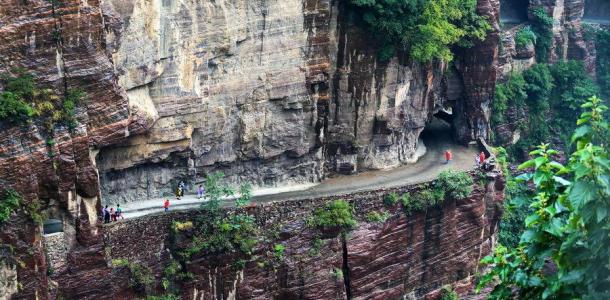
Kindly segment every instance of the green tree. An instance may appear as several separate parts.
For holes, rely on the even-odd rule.
[[[356,15],[361,15],[362,20],[369,30],[379,37],[382,47],[379,53],[380,59],[386,60],[395,54],[396,50],[407,49],[414,60],[426,63],[438,58],[449,62],[453,57],[451,46],[458,45],[464,47],[471,47],[474,40],[483,40],[491,27],[486,19],[476,14],[476,0],[350,0],[351,7],[356,11]]]
[[[577,150],[571,155],[567,167],[552,159],[559,152],[551,149],[545,143],[530,154],[536,157],[520,165],[520,169],[534,169],[533,173],[526,173],[518,177],[523,183],[532,181],[536,189],[530,205],[533,212],[525,219],[525,230],[521,237],[518,247],[509,249],[501,245],[495,248],[493,255],[484,258],[482,262],[493,267],[481,279],[478,289],[491,284],[496,284],[490,296],[491,299],[512,299],[515,292],[520,299],[608,299],[610,295],[610,221],[608,199],[610,199],[610,162],[608,158],[607,139],[599,139],[608,135],[609,128],[604,116],[607,108],[598,97],[593,97],[581,107],[586,110],[577,122],[578,126],[572,138]]]

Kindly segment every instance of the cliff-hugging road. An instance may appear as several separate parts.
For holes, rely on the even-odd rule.
[[[295,186],[254,190],[252,201],[258,203],[274,201],[284,201],[310,197],[337,196],[354,192],[413,184],[432,180],[437,177],[440,172],[447,169],[468,170],[473,169],[475,162],[475,157],[478,152],[476,146],[466,147],[453,143],[448,124],[441,121],[435,121],[421,134],[426,148],[426,153],[415,163],[401,166],[393,169],[369,171],[351,175],[334,176],[325,180],[318,184],[307,184]],[[125,219],[138,217],[149,214],[163,212],[163,198],[122,204]],[[179,200],[169,198],[171,203],[170,210],[189,209],[198,207],[204,200],[197,199],[194,194],[187,194]],[[453,160],[448,164],[444,164],[444,152],[448,148],[453,154]]]

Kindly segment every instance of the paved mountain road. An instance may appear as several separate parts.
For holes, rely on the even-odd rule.
[[[304,198],[340,195],[361,191],[408,185],[432,180],[438,176],[441,171],[452,168],[458,170],[470,170],[474,168],[474,159],[479,149],[475,146],[466,147],[453,143],[447,123],[436,121],[421,135],[427,151],[416,163],[404,165],[393,169],[368,171],[352,175],[335,176],[327,179],[316,185],[311,184],[273,189],[255,190],[252,201],[259,203],[275,201],[284,201]],[[162,212],[163,197],[144,201],[122,204],[124,218],[133,218],[154,213]],[[198,207],[204,201],[197,199],[195,195],[186,195],[180,200],[170,199],[170,210],[189,209]],[[447,148],[453,152],[453,160],[448,164],[444,164],[444,152]]]

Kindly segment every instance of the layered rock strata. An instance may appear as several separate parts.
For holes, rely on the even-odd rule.
[[[478,269],[478,261],[489,252],[493,244],[503,196],[503,179],[493,172],[477,185],[468,198],[445,203],[414,214],[405,214],[399,206],[387,208],[382,201],[389,192],[410,193],[427,188],[428,184],[394,189],[363,192],[340,196],[354,205],[358,224],[345,238],[335,233],[326,234],[305,225],[305,221],[314,209],[327,204],[330,198],[316,198],[259,205],[249,212],[263,228],[259,237],[260,243],[250,257],[229,253],[218,255],[196,256],[185,265],[193,275],[192,279],[182,280],[170,277],[171,287],[179,287],[181,296],[186,299],[317,299],[397,299],[404,297],[411,299],[422,299],[429,295],[436,295],[441,286],[459,281],[469,282]],[[151,216],[100,227],[106,254],[94,269],[89,264],[74,263],[70,271],[50,276],[58,282],[57,294],[67,298],[91,299],[107,296],[129,298],[141,296],[129,286],[129,271],[121,267],[111,267],[111,260],[123,259],[151,269],[156,282],[148,293],[162,293],[161,281],[172,258],[172,248],[183,239],[171,231],[171,222],[192,220],[197,217],[197,212],[176,212],[167,214]],[[373,211],[390,213],[386,222],[368,223],[364,216]],[[272,249],[279,244],[284,246],[283,256],[278,257]],[[472,285],[462,286],[461,292],[468,293]],[[86,286],[82,285],[84,278],[91,279]]]

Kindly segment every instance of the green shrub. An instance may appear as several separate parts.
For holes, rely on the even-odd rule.
[[[533,25],[533,30],[535,33],[537,38],[536,41],[536,54],[538,62],[548,62],[550,57],[549,52],[552,45],[553,39],[553,34],[552,29],[554,21],[551,15],[550,17],[543,8],[538,7],[533,9],[531,13],[533,17],[532,21]]]
[[[5,221],[9,220],[10,217],[13,211],[19,207],[21,200],[21,195],[14,190],[9,188],[5,190],[0,201],[0,225],[2,225]]]
[[[285,247],[281,244],[275,244],[273,248],[274,252],[273,251],[274,257],[274,258],[280,261],[284,259],[284,257]]]
[[[154,277],[150,268],[141,264],[131,263],[130,262],[129,267],[131,277],[130,284],[131,287],[142,290],[142,291],[146,291],[150,290],[152,286],[155,282]]]
[[[314,257],[318,255],[320,250],[324,245],[325,244],[323,240],[318,237],[315,237],[312,241],[311,248],[309,249],[308,254],[309,256]]]
[[[395,192],[390,192],[383,200],[384,204],[389,207],[392,207],[396,205],[399,199],[399,197],[397,193]]]
[[[32,107],[23,100],[23,98],[11,92],[2,92],[0,95],[0,120],[5,120],[16,123],[30,118],[34,115],[34,111]]]
[[[383,223],[390,217],[390,214],[387,212],[383,212],[371,211],[366,214],[365,219],[368,221],[366,222]]]
[[[119,259],[112,259],[112,261],[111,262],[113,267],[118,267],[127,266],[129,265],[129,261],[127,259],[121,258],[117,258]]]
[[[507,122],[507,111],[509,107],[520,109],[524,106],[527,98],[527,94],[525,89],[526,83],[522,75],[517,73],[511,73],[505,83],[496,84],[495,97],[491,104],[492,108],[492,115],[491,117],[492,125],[496,126]]]
[[[258,242],[257,236],[259,229],[255,221],[254,217],[247,214],[241,210],[231,213],[221,209],[221,202],[228,198],[233,197],[236,205],[238,208],[248,203],[251,196],[250,187],[245,185],[240,188],[240,196],[235,198],[235,188],[228,185],[220,183],[225,175],[220,172],[216,172],[207,176],[205,185],[206,187],[206,196],[210,199],[201,205],[202,215],[194,222],[190,221],[192,224],[194,235],[189,246],[184,249],[178,249],[179,254],[182,258],[187,259],[193,255],[203,251],[214,254],[234,251],[249,255]],[[174,223],[174,233],[184,230],[191,226],[188,221],[181,223]]]
[[[402,202],[403,206],[403,210],[407,213],[411,213],[415,212],[420,211],[428,207],[429,203],[433,202],[434,197],[431,191],[427,190],[424,190],[417,192],[411,196],[407,197],[403,196]]]
[[[393,56],[397,50],[407,49],[411,58],[417,61],[426,63],[436,59],[450,61],[453,57],[451,47],[455,46],[468,47],[472,46],[474,40],[483,40],[491,27],[488,21],[476,13],[476,0],[434,0],[420,1],[416,0],[400,1],[374,0],[349,0],[352,16],[360,16],[363,24],[377,37],[382,46],[378,55],[380,59],[387,59]]]
[[[440,299],[441,300],[459,300],[459,297],[455,291],[454,291],[452,286],[450,285],[446,285],[441,288]]]
[[[349,203],[344,200],[335,200],[324,207],[315,210],[312,216],[308,221],[309,225],[312,226],[324,229],[332,229],[339,228],[343,230],[348,230],[354,227],[357,223],[353,215],[353,210]]]
[[[14,69],[15,76],[10,76],[5,74],[0,76],[4,82],[5,90],[0,93],[0,120],[5,120],[16,123],[22,122],[35,117],[43,124],[47,134],[51,134],[55,125],[60,124],[67,126],[69,130],[73,130],[76,126],[75,111],[76,107],[84,102],[87,96],[86,93],[78,89],[67,89],[63,98],[59,96],[53,89],[36,87],[35,78],[23,69]]]
[[[129,286],[134,289],[140,291],[148,293],[152,287],[155,282],[154,276],[152,274],[152,270],[148,267],[139,263],[135,263],[131,262],[127,259],[123,258],[113,259],[112,262],[113,267],[127,267],[130,273],[130,277]]]
[[[524,48],[528,46],[528,45],[532,45],[536,44],[536,35],[532,30],[530,26],[525,26],[518,30],[515,36],[515,43],[518,48]]]
[[[446,197],[453,200],[463,199],[469,196],[472,191],[473,180],[471,176],[467,172],[461,171],[449,170],[445,170],[440,173],[438,178],[435,183],[435,198],[437,201]]]
[[[338,281],[339,281],[343,280],[344,276],[343,271],[339,268],[335,268],[331,273],[332,276]]]

